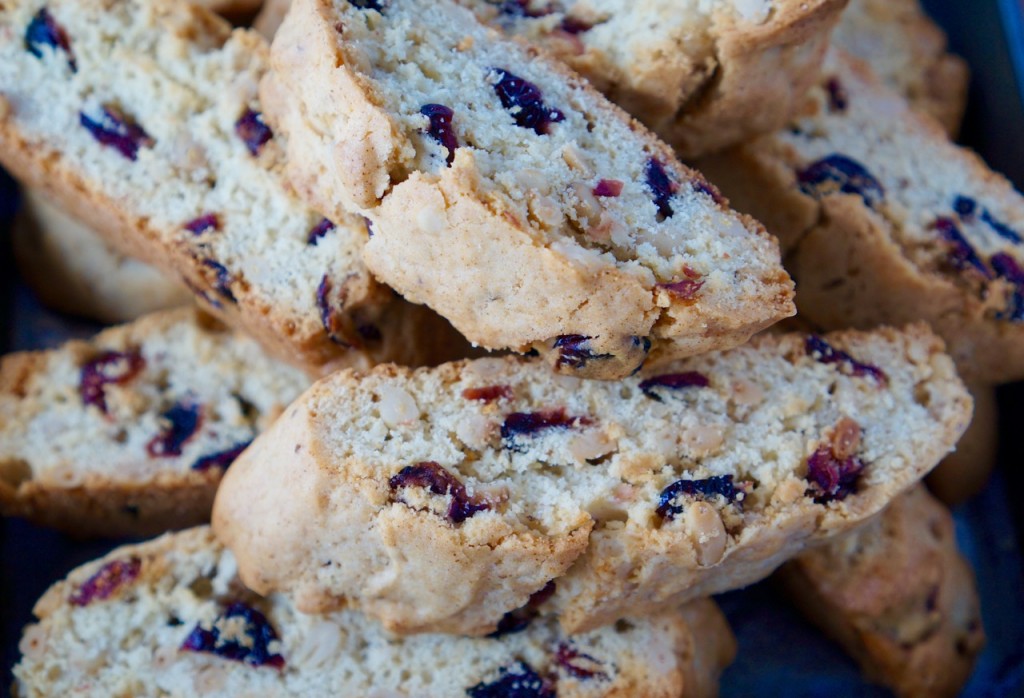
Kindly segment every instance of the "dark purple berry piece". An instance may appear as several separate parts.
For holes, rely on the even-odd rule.
[[[568,415],[563,407],[554,410],[509,414],[503,422],[500,431],[506,449],[514,451],[523,451],[526,447],[517,442],[517,437],[534,435],[538,432],[554,429],[567,429],[591,424],[592,420],[586,417],[576,417]]]
[[[568,643],[563,643],[558,646],[555,656],[555,662],[560,668],[576,679],[585,680],[597,679],[602,680],[609,680],[608,674],[601,670],[602,663],[591,656],[580,652]]]
[[[1014,288],[1007,310],[999,317],[1015,322],[1024,321],[1024,270],[1016,260],[1007,253],[1002,252],[996,254],[990,259],[990,263],[996,275],[1012,284]]]
[[[661,284],[657,286],[666,290],[672,295],[682,300],[692,300],[705,283],[704,280],[690,279],[684,279],[680,281]]]
[[[659,216],[663,218],[671,217],[674,212],[670,203],[673,196],[678,191],[678,184],[671,179],[663,164],[658,159],[650,158],[645,165],[645,180],[653,195],[653,199],[658,211]]]
[[[379,0],[350,0],[350,4],[357,8],[365,10],[370,9],[375,10],[379,12],[383,12],[383,3]]]
[[[332,281],[325,273],[316,291],[316,302],[320,313],[321,321],[330,341],[340,346],[348,348],[352,346],[352,342],[345,340],[346,334],[342,314],[338,312],[331,298],[333,287]],[[344,288],[342,290],[338,305],[344,307]]]
[[[986,208],[981,215],[982,221],[986,223],[989,227],[1001,237],[1015,244],[1021,244],[1022,238],[1019,234],[1004,223],[995,218]]]
[[[43,58],[41,47],[48,46],[62,50],[66,53],[69,67],[72,72],[77,72],[77,63],[66,31],[56,21],[48,10],[44,7],[35,14],[25,31],[24,40],[26,50],[37,58]]]
[[[550,125],[564,120],[564,115],[560,110],[547,107],[544,103],[540,89],[532,83],[501,68],[494,68],[493,72],[499,77],[498,82],[492,86],[503,107],[511,113],[517,126],[531,129],[540,136],[549,132]]]
[[[226,450],[201,457],[194,462],[191,467],[192,470],[203,472],[212,468],[217,468],[221,470],[226,470],[234,461],[250,444],[251,440],[238,443]]]
[[[721,497],[728,503],[736,502],[744,490],[735,487],[732,475],[710,477],[701,480],[683,479],[678,480],[667,487],[661,492],[656,513],[662,518],[670,521],[683,512],[683,505],[675,503],[679,497],[686,497],[697,500],[706,501]]]
[[[446,106],[438,104],[427,104],[422,107],[420,112],[429,118],[429,124],[428,134],[447,150],[446,162],[450,166],[454,159],[455,151],[459,146],[458,141],[452,126],[453,110]]]
[[[323,237],[329,232],[336,228],[335,224],[327,218],[322,218],[309,232],[307,239],[307,244],[312,245],[318,244],[319,239]]]
[[[958,195],[954,201],[953,206],[954,210],[961,219],[966,222],[970,222],[974,217],[977,207],[976,201],[972,198],[961,195]]]
[[[584,368],[589,360],[598,360],[612,358],[613,354],[605,353],[594,353],[590,348],[589,342],[593,337],[581,335],[562,335],[555,340],[554,346],[558,351],[558,356],[556,362],[557,367],[567,366],[574,369]]]
[[[551,580],[541,589],[531,595],[525,605],[505,614],[499,622],[495,631],[487,636],[494,638],[523,631],[539,614],[539,607],[554,595],[556,588],[555,580]]]
[[[185,224],[185,229],[191,232],[195,235],[199,235],[209,230],[219,231],[221,228],[221,223],[218,215],[214,213],[204,215],[192,220]]]
[[[450,495],[451,501],[446,515],[449,520],[456,524],[461,523],[478,512],[490,509],[490,503],[479,501],[469,496],[463,483],[454,475],[436,462],[428,461],[403,468],[400,472],[389,479],[389,487],[393,492],[404,487],[418,487],[425,488],[435,495]]]
[[[462,391],[462,396],[466,399],[479,401],[489,403],[498,400],[510,400],[514,398],[514,392],[510,385],[493,385],[483,387],[471,388],[467,388]]]
[[[538,674],[525,662],[520,661],[510,669],[502,669],[500,677],[492,683],[480,683],[467,689],[467,695],[471,698],[556,698],[556,693],[552,684]]]
[[[855,491],[857,481],[865,466],[859,458],[853,456],[839,457],[834,453],[834,447],[828,444],[820,446],[807,460],[808,471],[807,478],[810,486],[808,493],[816,503],[823,504],[833,501],[840,501]]]
[[[825,86],[828,94],[829,102],[829,111],[836,113],[846,112],[849,102],[848,94],[838,78],[834,77],[828,79]]]
[[[933,222],[933,227],[939,234],[947,246],[947,261],[955,269],[959,271],[971,270],[977,272],[984,278],[991,278],[991,274],[988,268],[980,258],[952,219],[944,217],[940,217]]]
[[[203,265],[213,270],[215,277],[214,288],[220,295],[232,303],[238,303],[230,287],[232,280],[231,276],[226,267],[212,259],[205,259],[201,261]],[[215,307],[220,307],[220,303],[214,303]]]
[[[797,173],[798,186],[802,192],[819,200],[829,195],[838,193],[859,195],[866,205],[873,208],[884,199],[884,188],[861,164],[850,158],[839,154],[832,154],[812,164]]]
[[[662,398],[655,390],[655,388],[666,388],[670,390],[678,390],[691,387],[703,388],[709,386],[709,379],[704,375],[695,371],[667,374],[652,377],[641,382],[638,386],[647,397],[661,402]]]
[[[694,191],[705,195],[709,197],[717,204],[721,206],[725,206],[725,199],[719,190],[709,182],[703,179],[698,178],[690,181],[691,186]]]
[[[124,384],[133,379],[145,366],[145,361],[137,349],[133,349],[126,352],[107,351],[83,365],[80,375],[79,392],[85,405],[95,405],[106,415],[108,411],[105,397],[105,385],[110,384]]]
[[[554,7],[548,6],[538,10],[531,9],[530,4],[530,0],[503,0],[499,6],[499,12],[506,15],[535,18],[549,15],[554,12]]]
[[[120,589],[134,581],[139,575],[142,564],[139,558],[134,556],[124,560],[114,560],[105,564],[74,591],[68,600],[72,605],[81,607],[87,605],[96,600],[104,600],[110,597]]]
[[[595,197],[616,197],[620,196],[624,186],[622,181],[614,179],[600,179],[591,191]]]
[[[583,33],[592,29],[594,25],[579,18],[567,15],[563,19],[559,26],[561,30],[571,35],[577,35]]]
[[[839,364],[842,371],[856,377],[870,376],[881,386],[887,385],[889,379],[882,369],[875,366],[862,363],[856,360],[849,354],[833,347],[822,338],[815,335],[809,335],[805,342],[805,351],[807,355],[824,364]]]
[[[269,647],[270,643],[278,639],[278,635],[264,614],[242,602],[233,602],[228,606],[223,614],[217,617],[210,628],[204,628],[201,624],[197,624],[181,645],[180,650],[211,653],[228,660],[237,661],[256,667],[269,666],[281,670],[285,664],[284,658],[279,654],[271,654]],[[230,622],[231,619],[241,619],[242,623]]]
[[[235,123],[236,134],[242,139],[250,153],[254,156],[258,156],[263,147],[273,136],[272,130],[263,122],[261,114],[248,108],[241,118]]]
[[[146,446],[147,453],[153,457],[172,457],[181,455],[182,448],[187,441],[195,435],[202,423],[202,410],[200,406],[192,403],[177,403],[161,415],[162,419],[166,420],[167,424],[160,434],[153,437]]]
[[[119,109],[111,105],[104,105],[102,116],[96,121],[80,112],[80,122],[100,144],[113,147],[126,158],[133,161],[137,159],[138,150],[142,147],[151,147],[155,142],[141,126]]]

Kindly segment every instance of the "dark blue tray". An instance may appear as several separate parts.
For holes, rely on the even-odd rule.
[[[1024,589],[1019,542],[1024,525],[1024,510],[1018,493],[1024,492],[1024,443],[1009,439],[1024,418],[1024,385],[1014,385],[999,389],[1001,434],[998,471],[987,490],[955,512],[958,541],[977,572],[988,644],[963,695],[973,698],[1024,696]],[[864,683],[855,665],[835,646],[802,620],[766,583],[719,597],[739,641],[739,657],[722,679],[722,698],[755,696],[788,698],[886,696],[888,692]],[[924,0],[924,4],[949,33],[953,49],[968,59],[973,69],[971,97],[961,140],[980,152],[992,166],[1008,175],[1020,189],[1024,186],[1024,0]],[[102,554],[123,541],[77,541],[19,520],[0,521],[0,695],[10,686],[10,668],[18,659],[17,645],[22,626],[31,620],[31,606],[47,587],[74,567]],[[45,311],[18,281],[11,258],[8,230],[17,202],[12,182],[0,174],[0,351],[56,346],[70,336],[90,336],[98,327]]]

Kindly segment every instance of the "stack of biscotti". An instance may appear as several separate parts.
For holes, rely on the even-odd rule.
[[[631,619],[585,634],[566,636],[551,619],[523,617],[517,626],[489,639],[428,635],[399,639],[388,636],[380,627],[350,610],[317,617],[300,613],[282,596],[259,598],[241,586],[231,553],[215,540],[208,528],[196,528],[139,545],[120,548],[101,559],[75,570],[49,590],[33,609],[38,622],[27,627],[21,643],[22,659],[14,669],[16,694],[22,698],[62,696],[189,696],[282,698],[288,696],[405,696],[421,698],[505,698],[514,696],[588,698],[631,696],[662,698],[715,695],[718,674],[730,662],[736,646],[723,617],[711,601],[700,601],[655,617]]]

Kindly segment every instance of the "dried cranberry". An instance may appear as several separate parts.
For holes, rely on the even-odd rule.
[[[455,158],[455,151],[459,146],[457,138],[452,127],[453,110],[446,106],[438,104],[427,104],[422,107],[420,112],[429,118],[429,124],[428,134],[447,150],[446,162],[450,166]]]
[[[875,366],[862,363],[856,360],[849,354],[833,347],[822,338],[815,335],[809,335],[805,342],[805,351],[807,355],[824,364],[839,364],[842,369],[849,374],[857,377],[870,376],[880,384],[884,386],[888,383],[888,378],[883,370]]]
[[[612,358],[612,354],[606,353],[595,353],[590,349],[589,342],[593,337],[581,335],[562,335],[555,340],[554,346],[558,351],[558,356],[556,362],[557,367],[567,366],[574,369],[584,368],[589,360],[598,360]]]
[[[492,86],[503,107],[511,113],[516,124],[521,127],[531,129],[539,135],[548,134],[551,124],[563,121],[565,117],[560,110],[547,107],[544,103],[540,89],[534,84],[501,68],[492,68],[493,72],[499,77],[498,82]]]
[[[658,388],[666,388],[672,390],[678,390],[690,387],[709,387],[709,378],[699,372],[692,371],[687,372],[659,375],[640,381],[639,388],[648,397],[661,402],[663,398],[653,389]]]
[[[110,597],[117,591],[126,585],[132,583],[139,575],[142,564],[139,558],[133,556],[125,560],[114,560],[105,564],[75,590],[68,600],[74,606],[85,606],[96,600],[104,600]]]
[[[690,185],[694,191],[705,195],[709,197],[717,204],[721,206],[725,206],[725,199],[719,190],[714,185],[701,178],[691,180]]]
[[[214,260],[206,258],[201,261],[203,265],[213,270],[215,275],[214,288],[220,295],[232,303],[238,303],[230,287],[232,279],[230,274],[225,266]],[[216,307],[220,307],[220,304],[215,301],[213,303]]]
[[[462,391],[462,396],[466,399],[480,401],[488,403],[498,400],[510,400],[514,398],[514,392],[510,385],[494,385],[474,388],[467,388]]]
[[[252,440],[248,440],[239,443],[226,450],[200,457],[192,464],[191,469],[200,472],[215,468],[226,470],[234,461],[250,444]]]
[[[202,421],[202,410],[200,406],[192,403],[177,403],[160,416],[167,422],[166,427],[149,441],[146,447],[147,453],[152,457],[172,457],[181,455],[183,445],[198,431]]]
[[[35,58],[43,58],[41,46],[48,46],[62,50],[66,53],[69,67],[72,72],[77,72],[77,63],[67,33],[63,27],[57,23],[48,10],[44,7],[35,14],[26,29],[24,36],[25,47]]]
[[[316,301],[320,314],[322,324],[331,342],[347,348],[353,346],[352,342],[348,340],[343,316],[336,308],[336,304],[330,300],[334,285],[326,273],[322,278],[316,292]],[[337,305],[344,307],[346,293],[343,286]]]
[[[79,118],[80,122],[100,144],[113,147],[126,158],[133,161],[137,159],[138,150],[142,147],[151,147],[155,141],[146,133],[144,129],[117,107],[110,105],[104,105],[100,119],[95,121],[80,111]]]
[[[577,35],[588,31],[593,28],[593,24],[576,17],[566,15],[559,25],[561,30],[572,35]]]
[[[525,451],[525,446],[517,442],[517,437],[534,435],[538,432],[553,429],[565,429],[592,424],[592,420],[586,417],[576,417],[567,415],[564,407],[554,410],[534,412],[509,414],[504,421],[500,430],[505,448],[514,451]]]
[[[145,362],[138,349],[132,349],[126,352],[107,351],[83,365],[80,374],[79,392],[85,405],[96,405],[104,414],[108,413],[105,392],[106,384],[123,384],[133,379],[145,366]]]
[[[184,225],[185,229],[191,232],[195,235],[199,235],[211,229],[217,231],[221,230],[221,222],[219,216],[213,212],[199,217],[190,221]]]
[[[812,164],[797,173],[798,186],[802,192],[819,200],[829,195],[838,193],[859,195],[866,205],[873,208],[884,199],[884,188],[861,164],[850,158],[839,154],[832,154]]]
[[[383,3],[379,0],[350,0],[350,3],[355,7],[361,9],[372,9],[382,13],[383,9]]]
[[[181,645],[180,650],[211,653],[228,660],[243,662],[254,667],[269,666],[279,669],[284,668],[285,660],[280,654],[271,654],[269,647],[270,643],[278,639],[278,635],[266,617],[262,613],[242,602],[233,602],[226,609],[224,613],[216,618],[209,630],[198,623]],[[236,618],[242,619],[242,624],[227,622]]]
[[[541,589],[531,595],[525,605],[505,614],[499,622],[495,631],[487,636],[493,638],[520,632],[526,628],[539,614],[539,607],[554,595],[556,588],[555,580],[551,580]]]
[[[597,197],[616,197],[620,196],[624,186],[622,181],[614,179],[602,179],[597,182],[592,191],[593,195]]]
[[[991,272],[980,258],[952,219],[944,217],[936,218],[932,226],[940,235],[947,246],[947,261],[955,269],[959,271],[971,270],[978,273],[984,278],[991,278]]]
[[[403,468],[400,472],[389,479],[389,487],[393,492],[404,487],[417,487],[426,488],[435,495],[450,495],[451,500],[446,515],[448,519],[454,523],[461,523],[478,512],[488,510],[490,505],[469,496],[464,485],[458,478],[436,462],[428,461]]]
[[[309,232],[307,238],[307,244],[312,245],[316,245],[320,238],[324,237],[329,232],[336,228],[335,224],[327,218],[322,218]]]
[[[848,106],[849,102],[848,94],[838,78],[833,77],[828,79],[825,86],[828,94],[829,102],[829,110],[832,112],[845,112]]]
[[[1015,231],[1008,226],[997,219],[986,209],[982,211],[981,219],[995,232],[1003,238],[1015,244],[1020,244],[1023,238]]]
[[[658,214],[663,218],[671,217],[674,213],[670,201],[678,189],[678,184],[671,179],[663,164],[658,159],[650,158],[645,165],[645,176],[646,182],[653,195],[654,202],[658,210]]]
[[[807,459],[809,489],[808,494],[813,497],[815,502],[820,504],[841,500],[855,491],[858,478],[866,466],[859,458],[852,456],[838,459],[831,445],[822,445]]]
[[[250,153],[254,156],[258,156],[262,148],[273,136],[272,130],[263,122],[261,114],[248,108],[235,124],[236,134],[242,139]]]
[[[973,219],[978,205],[974,199],[959,194],[955,199],[953,205],[954,210],[963,221],[968,222]]]
[[[552,683],[538,675],[526,662],[519,661],[516,665],[508,669],[502,669],[500,677],[492,683],[480,683],[466,690],[469,698],[556,698],[556,693]]]
[[[576,679],[585,680],[596,679],[609,680],[608,674],[601,670],[602,662],[589,655],[582,653],[567,643],[562,643],[557,648],[555,658],[557,665]]]
[[[981,210],[981,220],[989,226],[992,230],[1005,239],[1015,244],[1019,244],[1024,241],[1021,235],[995,217],[986,209]],[[963,222],[969,223],[974,221],[979,207],[975,199],[962,195],[957,195],[953,203],[953,209]]]
[[[657,286],[664,289],[674,296],[682,300],[692,300],[703,286],[705,282],[703,279],[684,279],[679,281],[667,283],[659,284]]]
[[[683,506],[674,502],[681,496],[704,501],[722,497],[729,503],[736,501],[744,491],[734,486],[732,475],[710,477],[701,480],[683,479],[678,480],[667,487],[661,492],[656,513],[664,519],[671,521],[683,511]]]
[[[1015,322],[1024,320],[1024,270],[1016,260],[1007,253],[1002,252],[994,255],[990,260],[991,265],[997,276],[1011,283],[1014,288],[1007,310],[999,317]]]

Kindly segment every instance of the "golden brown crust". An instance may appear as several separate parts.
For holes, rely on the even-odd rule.
[[[974,415],[968,428],[957,444],[956,450],[945,458],[927,478],[928,489],[940,500],[950,506],[962,503],[980,493],[986,485],[995,466],[999,442],[998,435],[998,408],[995,389],[991,386],[974,384],[968,386],[974,401]]]

